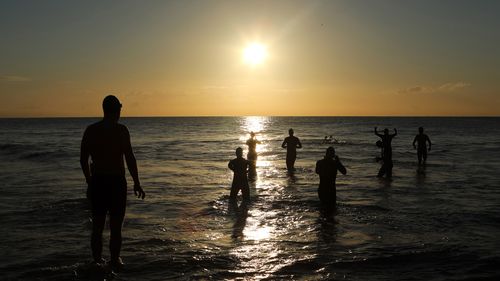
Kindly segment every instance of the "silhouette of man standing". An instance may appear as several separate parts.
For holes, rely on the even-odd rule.
[[[255,134],[254,132],[250,132],[250,137],[246,142],[246,144],[248,147],[247,159],[251,162],[251,164],[255,169],[257,157],[256,146],[256,145],[261,143],[260,141],[255,138]]]
[[[231,190],[230,193],[230,200],[235,200],[240,189],[242,192],[243,200],[249,200],[250,196],[248,180],[247,175],[250,162],[243,157],[243,151],[241,147],[236,148],[236,156],[238,157],[232,160],[228,163],[228,168],[234,172]]]
[[[322,205],[330,208],[335,207],[336,201],[336,182],[337,172],[340,171],[344,176],[347,172],[346,169],[335,154],[335,149],[332,147],[328,147],[325,154],[324,159],[317,161],[316,166],[316,172],[320,177],[320,181],[318,191],[319,198]]]
[[[110,251],[110,266],[117,268],[123,265],[120,255],[122,240],[122,226],[126,209],[127,185],[123,158],[125,157],[128,169],[134,181],[134,194],[140,198],[144,199],[145,193],[140,185],[136,160],[132,150],[129,132],[126,126],[118,123],[122,106],[116,96],[110,95],[103,99],[104,119],[87,127],[84,133],[81,145],[80,163],[88,186],[87,191],[87,198],[91,201],[92,219],[91,248],[94,261],[100,264],[105,262],[102,257],[102,234],[104,227],[107,213],[109,213],[110,237],[109,247]],[[91,162],[89,166],[89,157]]]
[[[427,150],[430,151],[431,149],[431,142],[428,136],[429,135],[424,134],[424,129],[423,127],[419,127],[419,134],[416,135],[414,139],[413,144],[414,149],[417,149],[418,164],[421,165],[422,163],[422,158],[423,160],[423,164],[427,163],[426,162],[427,156]],[[429,143],[429,147],[426,146],[427,142]],[[418,149],[415,144],[416,142],[418,145]]]
[[[389,134],[389,130],[386,128],[383,135],[378,133],[377,128],[375,126],[374,131],[375,135],[379,136],[381,138],[382,144],[382,159],[383,163],[381,168],[380,169],[378,174],[377,177],[383,177],[385,173],[387,178],[393,177],[392,176],[392,170],[393,166],[392,155],[392,140],[396,135],[397,137],[397,129],[394,128],[394,134]]]
[[[295,170],[294,165],[296,158],[297,154],[296,150],[298,147],[298,149],[302,148],[302,144],[298,138],[294,136],[294,131],[293,129],[289,129],[289,136],[285,138],[282,144],[282,148],[286,148],[287,149],[286,160],[286,164],[287,168],[290,172]]]

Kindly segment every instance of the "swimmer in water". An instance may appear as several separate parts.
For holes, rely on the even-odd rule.
[[[417,152],[418,164],[421,165],[423,161],[424,166],[426,163],[427,155],[427,151],[431,151],[431,142],[428,136],[429,135],[424,134],[424,129],[423,127],[419,127],[419,134],[416,135],[414,139],[413,144],[414,149],[417,149]],[[429,145],[428,149],[427,147],[427,142]],[[414,144],[417,143],[418,147]]]
[[[289,129],[289,136],[285,138],[282,144],[282,148],[286,148],[287,149],[286,160],[286,164],[288,171],[293,171],[295,170],[294,165],[296,158],[297,154],[296,149],[298,149],[302,148],[302,144],[298,138],[294,136],[294,131],[293,129]]]
[[[249,165],[250,165],[249,161],[243,158],[243,150],[239,146],[236,150],[236,158],[232,160],[228,163],[228,168],[232,170],[234,174],[230,194],[230,200],[235,200],[240,190],[242,191],[243,200],[249,200],[250,198],[249,186],[247,177]]]

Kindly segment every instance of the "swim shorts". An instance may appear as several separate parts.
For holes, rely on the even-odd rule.
[[[108,213],[113,216],[124,216],[126,207],[127,191],[127,184],[125,176],[109,175],[93,175],[89,187],[89,198],[91,203],[93,215],[105,215]]]

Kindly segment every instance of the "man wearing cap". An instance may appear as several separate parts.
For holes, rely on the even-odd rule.
[[[104,263],[102,256],[102,234],[107,214],[109,213],[110,237],[109,247],[110,251],[110,265],[115,268],[123,265],[120,255],[122,240],[121,231],[125,213],[127,193],[127,184],[125,176],[124,157],[129,171],[134,181],[134,194],[140,198],[144,199],[145,193],[140,185],[136,160],[131,145],[129,132],[126,126],[118,123],[122,106],[117,98],[111,94],[104,98],[103,103],[104,119],[87,127],[82,138],[81,148],[80,163],[88,186],[87,191],[87,197],[90,201],[92,212],[92,223],[91,246],[94,262],[98,264]],[[89,165],[89,157],[91,160]]]

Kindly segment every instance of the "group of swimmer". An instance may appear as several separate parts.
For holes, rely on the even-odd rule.
[[[256,145],[262,143],[256,139],[254,132],[250,132],[250,138],[246,143],[249,149],[247,156],[248,160],[243,157],[243,150],[240,146],[236,150],[236,158],[230,161],[228,166],[234,173],[230,194],[230,200],[235,200],[241,189],[243,200],[248,200],[250,196],[247,173],[255,175],[256,163],[257,158]],[[336,179],[338,171],[344,175],[348,172],[337,156],[333,147],[329,146],[326,151],[324,158],[316,162],[315,172],[319,175],[320,179],[318,190],[318,194],[321,204],[330,208],[334,207],[336,203]],[[381,156],[377,159],[382,161],[382,165],[376,177],[384,177],[391,178],[393,165],[392,156],[392,139],[397,136],[397,129],[394,128],[394,134],[390,134],[388,129],[384,129],[384,133],[380,134],[375,126],[373,133],[382,139],[377,142],[377,146],[381,148]],[[286,158],[286,167],[289,172],[295,171],[294,165],[297,157],[297,149],[302,148],[302,144],[299,139],[294,134],[294,130],[289,128],[289,136],[285,138],[281,146],[287,149]],[[430,139],[424,132],[423,126],[418,128],[419,132],[415,137],[412,145],[417,151],[418,162],[419,166],[426,163],[427,157],[427,151],[431,150],[431,143]],[[324,140],[329,140],[326,136]]]
[[[87,197],[91,206],[92,225],[91,246],[93,261],[96,265],[109,264],[113,270],[118,270],[124,265],[120,256],[122,241],[122,229],[126,206],[127,194],[124,159],[134,182],[133,191],[138,198],[144,199],[146,194],[140,184],[136,160],[132,148],[129,131],[126,126],[118,123],[122,106],[117,97],[110,95],[104,98],[102,105],[104,116],[102,120],[87,127],[84,133],[81,144],[80,163],[87,185]],[[255,175],[257,157],[256,146],[261,143],[252,131],[250,139],[246,143],[249,149],[247,156],[248,160],[243,157],[243,149],[239,147],[236,151],[236,158],[230,161],[228,166],[234,173],[230,195],[231,201],[235,200],[241,189],[243,200],[249,200],[250,196],[247,176]],[[326,151],[324,158],[316,162],[316,172],[320,178],[318,193],[321,203],[330,206],[335,206],[336,198],[335,184],[337,173],[347,174],[347,170],[336,155],[334,147],[330,146]],[[386,128],[383,134],[379,134],[376,127],[375,132],[381,139],[380,146],[382,150],[381,159],[383,163],[379,175],[390,177],[392,173],[392,152],[391,141],[397,134],[397,129],[393,135]],[[285,138],[281,146],[287,149],[286,164],[288,171],[293,172],[298,149],[302,148],[302,143],[294,134],[293,129],[289,129],[289,136]],[[414,138],[413,146],[418,149],[418,164],[425,163],[427,156],[426,142],[430,143],[428,149],[432,149],[429,137],[423,133],[423,128],[419,128],[419,134]],[[109,214],[110,237],[109,246],[111,256],[109,263],[102,258],[102,236],[107,214]]]

